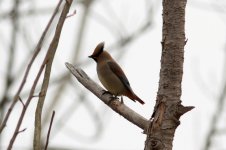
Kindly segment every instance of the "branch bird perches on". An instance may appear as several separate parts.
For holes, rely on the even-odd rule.
[[[70,71],[77,79],[80,83],[84,86],[101,100],[113,110],[135,125],[139,127],[144,130],[144,134],[145,133],[147,129],[149,124],[149,120],[148,120],[131,109],[124,104],[117,100],[112,100],[112,95],[110,94],[104,94],[103,96],[103,91],[104,89],[91,79],[82,69],[77,66],[73,66],[73,65],[69,63],[65,63],[66,66]]]

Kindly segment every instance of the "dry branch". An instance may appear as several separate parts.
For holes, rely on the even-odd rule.
[[[83,13],[81,15],[82,20],[80,22],[79,28],[75,38],[77,40],[76,42],[76,46],[74,46],[74,50],[72,52],[71,56],[72,56],[71,60],[73,60],[73,64],[78,61],[79,55],[81,51],[81,45],[82,45],[85,33],[86,26],[88,18],[89,11],[91,7],[89,6],[93,3],[92,2],[91,0],[85,0],[84,7],[85,5]],[[67,84],[70,79],[70,73],[66,74],[63,80],[65,80],[58,85],[55,93],[56,93],[50,100],[51,104],[49,105],[53,107],[55,106],[59,103],[60,99],[62,96],[65,90]],[[43,126],[45,126],[49,117],[49,116],[51,113],[48,109],[46,113],[48,115],[44,116]]]
[[[56,28],[55,33],[48,50],[44,62],[46,66],[42,85],[38,102],[36,109],[35,116],[35,127],[33,143],[33,148],[34,150],[38,150],[42,149],[41,146],[41,127],[42,111],[42,107],[43,109],[45,99],[49,84],[50,76],[52,65],[53,60],[57,49],[60,37],[64,22],[66,18],[70,8],[72,1],[67,0],[65,4],[61,14]]]
[[[14,107],[17,102],[21,92],[23,89],[25,84],[31,68],[37,56],[41,50],[41,48],[47,33],[49,29],[51,24],[52,24],[53,20],[55,17],[57,13],[62,2],[63,1],[60,1],[55,10],[54,11],[54,12],[43,33],[42,34],[40,39],[34,51],[34,53],[32,57],[27,66],[24,76],[20,85],[17,92],[16,93],[10,106],[1,124],[0,129],[0,134],[4,128],[5,127],[11,113]]]
[[[95,95],[113,110],[124,117],[126,119],[137,126],[146,131],[147,128],[149,123],[148,120],[131,109],[124,104],[117,100],[112,100],[112,95],[110,94],[104,94],[103,96],[103,91],[104,89],[98,85],[98,84],[88,77],[88,75],[80,68],[76,66],[71,65],[73,64],[66,63],[67,68],[71,71],[72,74],[76,77],[78,81]]]
[[[43,94],[47,94],[46,93],[48,86],[48,79],[45,78],[48,78],[50,75],[51,67],[54,56],[59,40],[60,35],[64,21],[66,17],[68,11],[70,7],[71,3],[67,3],[64,5],[66,5],[62,12],[62,16],[61,14],[59,21],[60,20],[57,26],[56,32],[51,44],[44,59],[32,86],[28,97],[25,104],[23,108],[18,122],[14,132],[7,149],[10,150],[11,150],[15,140],[19,132],[25,113],[33,97],[35,90],[36,86],[45,67],[46,69],[45,76],[44,80],[43,89],[46,90],[45,92],[41,91],[39,99],[44,100],[43,98],[45,98]],[[54,16],[55,16],[59,7],[63,0],[60,0],[58,4],[53,15]],[[42,42],[42,40],[40,40],[37,46],[37,47],[41,48]],[[34,57],[36,57],[38,52],[39,52],[38,49],[37,50],[33,56]],[[53,16],[50,20],[49,24],[48,24],[46,29],[47,29],[51,22],[52,22]],[[38,145],[38,144],[36,140],[33,141]],[[44,31],[43,35],[45,35],[44,33],[48,31],[46,30]],[[25,76],[29,75],[25,73]],[[37,112],[40,113],[41,115],[41,112]],[[37,132],[34,133],[37,134]],[[25,83],[26,79],[24,82]]]

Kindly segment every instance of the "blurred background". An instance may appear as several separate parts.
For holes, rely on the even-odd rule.
[[[90,92],[78,83],[65,67],[65,61],[82,67],[91,78],[99,83],[96,73],[96,63],[88,57],[99,42],[105,41],[106,50],[110,52],[123,68],[134,91],[146,102],[143,106],[124,97],[125,104],[146,118],[150,118],[154,107],[159,78],[162,32],[162,1],[156,0],[137,0],[133,1],[125,0],[78,0],[73,2],[69,15],[76,11],[76,15],[67,18],[65,22],[56,54],[54,59],[50,83],[43,110],[43,127],[42,138],[45,142],[51,116],[53,109],[56,112],[50,138],[49,149],[63,150],[143,150],[146,137],[139,128],[111,110]],[[184,73],[182,86],[183,90],[181,99],[184,106],[195,106],[195,109],[181,117],[181,123],[176,131],[173,150],[226,150],[226,97],[226,0],[188,0],[186,11],[186,37],[188,41],[185,47]],[[54,0],[0,0],[0,63],[2,67],[0,67],[0,122],[2,121],[21,82],[28,64],[39,39],[53,12],[58,2]],[[33,98],[26,113],[21,129],[27,128],[17,136],[13,149],[18,150],[27,150],[32,149],[35,110],[38,98]],[[35,77],[51,41],[58,19],[55,19],[46,39],[41,52],[35,61],[29,74],[25,87],[20,96],[24,102],[27,98]],[[16,125],[22,109],[22,104],[18,101],[7,123],[6,127],[0,136],[0,149],[6,149]],[[35,93],[39,94],[41,83],[40,81]]]

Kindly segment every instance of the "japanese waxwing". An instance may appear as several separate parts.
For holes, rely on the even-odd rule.
[[[94,50],[93,54],[88,57],[91,58],[95,60],[97,64],[97,71],[98,77],[100,81],[103,85],[108,91],[109,92],[115,96],[122,96],[122,95],[126,96],[135,102],[137,100],[139,103],[144,104],[144,101],[143,101],[134,93],[126,76],[121,68],[117,63],[111,56],[108,52],[104,50],[104,42],[102,42],[98,44]]]

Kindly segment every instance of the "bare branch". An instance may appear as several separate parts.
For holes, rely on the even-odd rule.
[[[91,0],[84,0],[84,10],[82,14],[81,15],[82,20],[80,22],[79,28],[75,38],[77,40],[76,44],[77,45],[72,47],[75,47],[72,54],[70,55],[72,56],[71,60],[73,60],[73,64],[77,62],[80,55],[81,50],[81,46],[83,42],[84,36],[85,31],[88,18],[91,6],[90,8],[90,4],[91,5],[93,1]],[[65,80],[57,87],[56,92],[56,94],[51,98],[51,102],[50,106],[54,107],[55,106],[59,103],[60,98],[63,93],[63,92],[65,89],[67,84],[70,79],[70,73],[66,74],[63,80]],[[50,117],[48,116],[52,113],[47,110],[46,115],[43,120],[44,125],[44,127],[47,122],[48,124],[47,119]]]
[[[53,111],[50,123],[48,132],[47,137],[45,148],[44,150],[47,150],[48,145],[49,141],[50,135],[51,130],[53,121],[55,115],[55,111]]]
[[[39,53],[41,49],[43,42],[48,30],[49,30],[51,23],[52,25],[53,20],[55,17],[57,13],[62,2],[62,0],[61,0],[54,11],[54,12],[43,33],[36,47],[33,55],[26,69],[24,76],[20,85],[17,92],[16,93],[13,99],[13,101],[10,106],[6,114],[6,115],[3,120],[0,127],[0,134],[4,128],[5,127],[9,117],[15,105],[18,100],[18,98],[25,84],[29,73],[32,65],[34,61]]]
[[[59,39],[63,24],[71,4],[72,3],[66,3],[63,10],[58,23],[54,37],[51,43],[46,55],[44,59],[37,75],[30,91],[29,96],[21,113],[20,117],[13,135],[11,139],[7,149],[10,150],[11,150],[14,142],[17,136],[17,134],[18,132],[24,117],[26,110],[29,105],[35,91],[35,89],[42,73],[46,65],[46,71],[47,69],[45,76],[47,77],[46,73],[47,74],[50,75],[51,66],[54,56],[56,49],[58,45]],[[47,88],[48,86],[48,82],[44,82],[44,86],[45,88],[42,88],[46,90],[46,86]],[[59,7],[63,0],[60,0],[57,6],[57,10],[58,10]],[[40,96],[40,98],[43,102],[45,97],[45,96]],[[45,92],[41,91],[41,95],[45,94]],[[56,11],[56,12],[54,12],[54,14],[58,12]],[[37,141],[35,140],[34,140],[35,142]],[[45,77],[44,80],[46,79]],[[71,0],[70,2],[72,2]]]
[[[116,100],[111,101],[112,99],[111,100],[112,95],[108,94],[103,95],[103,91],[104,89],[97,84],[97,83],[90,79],[86,73],[80,68],[76,66],[74,66],[68,63],[66,63],[67,68],[71,71],[72,74],[76,77],[78,81],[95,95],[107,105],[116,112],[121,115],[126,119],[135,125],[139,127],[145,131],[148,127],[148,120],[131,109],[124,104],[123,105],[120,101]]]
[[[46,63],[45,72],[41,89],[40,95],[36,109],[35,118],[35,127],[34,136],[33,149],[36,150],[40,150],[41,148],[41,122],[42,108],[43,108],[46,95],[48,89],[51,71],[53,59],[54,59],[55,53],[57,49],[61,33],[64,22],[66,18],[72,2],[72,0],[67,0],[67,1],[65,4],[59,19],[56,29],[55,34],[50,45],[46,55],[45,62]]]

